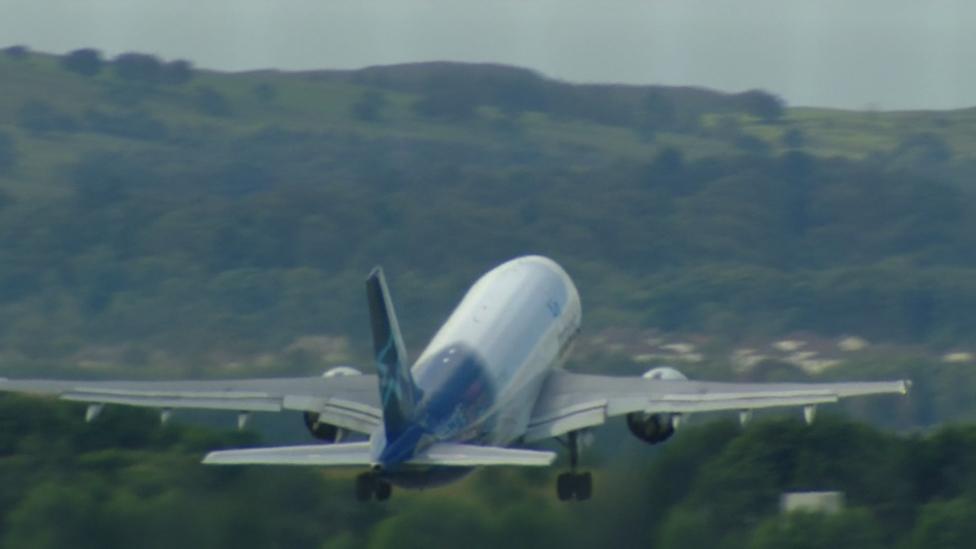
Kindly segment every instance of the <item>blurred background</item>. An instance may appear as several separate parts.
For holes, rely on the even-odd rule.
[[[36,2],[6,1],[0,23],[0,376],[149,379],[316,375],[340,363],[371,370],[363,278],[376,263],[385,266],[409,348],[416,355],[479,273],[526,252],[548,255],[564,266],[581,289],[585,325],[569,369],[633,375],[667,364],[696,379],[804,381],[909,378],[915,382],[910,398],[875,398],[826,409],[811,428],[795,413],[762,415],[746,428],[725,418],[695,417],[668,444],[648,448],[617,424],[601,429],[583,459],[597,477],[595,500],[574,506],[555,502],[552,471],[482,471],[444,490],[397,494],[387,506],[354,504],[351,473],[269,469],[206,469],[196,464],[205,451],[219,447],[309,440],[297,415],[260,419],[249,432],[233,432],[234,417],[195,415],[161,428],[154,414],[113,408],[91,426],[76,405],[0,396],[0,547],[386,547],[475,546],[762,547],[969,547],[976,534],[976,322],[976,74],[967,68],[976,50],[976,8],[961,2],[639,2],[320,2]],[[846,503],[832,512],[780,512],[783,492],[840,490]]]

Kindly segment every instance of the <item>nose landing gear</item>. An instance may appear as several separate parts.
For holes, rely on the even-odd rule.
[[[590,499],[592,492],[592,475],[588,472],[580,473],[576,471],[579,457],[579,439],[577,431],[572,431],[567,434],[567,439],[564,443],[569,450],[570,464],[570,472],[562,473],[557,477],[557,496],[560,501],[568,501],[575,498],[578,502]]]

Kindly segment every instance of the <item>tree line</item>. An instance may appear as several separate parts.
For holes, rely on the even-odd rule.
[[[976,448],[976,429],[952,425],[928,434],[894,435],[827,415],[810,427],[797,419],[765,419],[745,428],[723,421],[688,426],[661,447],[648,447],[630,438],[609,445],[605,439],[586,454],[586,462],[595,466],[596,496],[584,505],[557,502],[552,484],[558,469],[485,469],[456,485],[421,493],[398,491],[388,504],[355,504],[352,495],[352,473],[298,468],[212,468],[198,463],[208,449],[261,444],[253,432],[224,433],[178,423],[160,427],[154,414],[110,407],[94,424],[83,423],[83,406],[6,396],[0,399],[0,474],[5,488],[0,499],[0,547],[81,548],[204,546],[217,548],[450,547],[591,547],[598,544],[620,547],[810,548],[968,548],[976,518],[976,478],[972,461]],[[835,490],[844,492],[847,506],[837,514],[781,513],[778,505],[783,491]]]

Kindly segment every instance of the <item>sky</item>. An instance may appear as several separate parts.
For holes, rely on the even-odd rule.
[[[702,86],[730,92],[759,88],[781,95],[790,105],[886,110],[976,107],[976,3],[971,0],[156,0],[0,0],[0,45],[23,44],[40,51],[61,53],[82,47],[96,47],[110,56],[127,51],[153,53],[167,59],[184,58],[201,67],[227,70],[353,68],[383,64],[437,60],[502,63],[532,68],[548,76],[568,81]]]

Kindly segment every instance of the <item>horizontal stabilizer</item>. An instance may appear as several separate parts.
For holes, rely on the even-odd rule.
[[[203,464],[230,465],[262,464],[273,465],[358,466],[370,466],[370,442],[357,442],[323,445],[324,444],[218,451],[210,452],[203,460]]]
[[[373,464],[370,452],[370,443],[365,442],[325,445],[313,445],[231,450],[211,452],[204,459],[202,463],[220,465],[295,465],[318,466],[369,466]],[[436,443],[409,460],[405,465],[427,465],[464,467],[509,465],[522,466],[549,466],[557,455],[552,452],[447,443]]]

